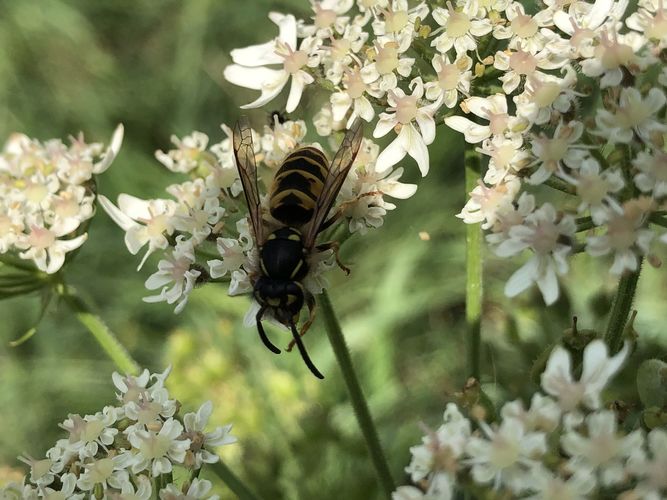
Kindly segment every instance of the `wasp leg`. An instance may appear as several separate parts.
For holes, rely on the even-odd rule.
[[[379,195],[383,195],[382,191],[372,191],[365,193],[359,195],[353,199],[346,202],[341,203],[341,204],[333,215],[329,219],[322,223],[322,224],[318,230],[318,234],[330,227],[339,220],[342,216],[346,207],[355,203],[363,197]]]
[[[324,377],[314,365],[309,356],[299,334],[296,329],[294,323],[290,323],[290,328],[299,351],[304,362],[313,374],[315,376],[320,379],[324,379]]]
[[[257,327],[259,335],[262,341],[266,347],[274,353],[277,354],[281,352],[279,348],[274,345],[268,338],[263,328],[261,320],[263,315],[264,315],[265,309],[263,306],[258,312],[256,316]]]
[[[300,337],[304,336],[309,329],[313,322],[315,318],[316,302],[314,296],[308,293],[305,298],[309,313],[309,318],[303,325],[299,333]],[[295,344],[295,340],[291,340],[289,344],[286,349],[287,352],[290,352],[293,348]]]
[[[341,261],[339,256],[340,244],[336,241],[332,241],[330,242],[324,243],[317,246],[316,245],[316,249],[321,252],[332,249],[334,252],[335,259],[338,266],[348,275],[350,274],[350,269],[344,265]]]

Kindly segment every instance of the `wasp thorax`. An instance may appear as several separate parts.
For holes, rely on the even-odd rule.
[[[301,280],[306,275],[308,270],[304,255],[304,250],[301,233],[297,229],[289,227],[283,227],[271,233],[260,250],[260,264],[262,271],[265,276],[274,280]]]

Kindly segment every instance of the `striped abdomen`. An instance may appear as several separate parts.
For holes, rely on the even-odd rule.
[[[270,199],[269,203],[271,215],[277,220],[288,226],[299,226],[305,224],[312,218],[317,200],[321,193],[328,170],[328,161],[322,152],[312,147],[301,147],[288,155],[275,175],[270,192]]]

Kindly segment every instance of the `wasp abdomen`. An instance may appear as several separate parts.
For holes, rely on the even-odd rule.
[[[271,233],[262,247],[260,253],[260,263],[263,273],[268,277],[275,280],[301,280],[307,273],[308,269],[304,258],[303,245],[300,232],[295,229],[288,227],[284,227]]]
[[[328,171],[328,162],[323,153],[314,147],[302,147],[288,155],[277,172],[272,185],[269,204],[271,215],[277,220],[288,226],[300,226],[308,222],[312,217],[317,201],[321,193]]]

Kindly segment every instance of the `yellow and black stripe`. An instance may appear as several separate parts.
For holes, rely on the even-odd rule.
[[[271,189],[269,203],[271,215],[277,220],[288,226],[300,226],[306,223],[312,218],[317,201],[321,194],[328,171],[328,161],[322,152],[313,147],[302,147],[289,154],[283,162],[275,175]]]

